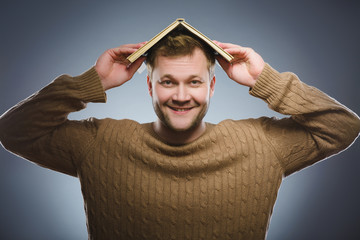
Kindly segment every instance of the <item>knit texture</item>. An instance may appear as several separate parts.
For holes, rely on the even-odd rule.
[[[239,120],[225,120],[218,124],[207,123],[205,133],[193,142],[179,146],[170,145],[162,141],[153,130],[151,123],[141,124],[131,120],[97,119],[93,118],[81,121],[69,121],[66,117],[68,113],[83,109],[87,102],[104,102],[106,97],[94,68],[77,77],[61,76],[48,86],[8,111],[0,118],[0,140],[7,149],[42,166],[80,178],[90,239],[264,239],[279,187],[283,177],[301,169],[344,149],[357,137],[360,127],[359,117],[320,91],[303,83],[293,73],[279,73],[267,65],[250,94],[265,100],[273,110],[292,116],[284,119],[266,118]]]

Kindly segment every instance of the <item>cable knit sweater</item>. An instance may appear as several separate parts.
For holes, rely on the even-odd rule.
[[[89,239],[222,239],[264,239],[279,187],[283,177],[301,169],[344,149],[352,143],[359,133],[360,122],[357,116],[348,109],[318,90],[303,83],[293,73],[278,73],[267,64],[254,88],[250,89],[250,94],[264,100],[273,110],[291,116],[283,119],[267,118],[240,120],[225,120],[216,125],[207,123],[206,132],[196,140],[186,145],[174,146],[163,142],[152,129],[151,123],[142,124],[129,120],[97,119],[93,118],[81,121],[71,121],[66,118],[69,113],[83,109],[87,102],[105,102],[106,97],[94,67],[77,77],[62,75],[42,90],[15,106],[2,116],[0,122],[0,139],[5,148],[42,166],[77,177],[80,181],[86,210]]]

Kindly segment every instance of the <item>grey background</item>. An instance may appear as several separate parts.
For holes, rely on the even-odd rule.
[[[181,17],[212,39],[249,46],[261,54],[265,60],[278,70],[295,72],[304,82],[319,88],[354,111],[360,113],[359,81],[360,5],[358,1],[226,1],[142,1],[23,1],[1,1],[0,13],[0,113],[4,112],[18,102],[43,87],[60,74],[78,75],[92,66],[100,54],[107,49],[123,44],[148,40],[177,18]],[[360,239],[360,192],[359,188],[360,176],[360,144],[358,140],[348,150],[284,179],[272,217],[267,239]],[[39,167],[7,152],[0,148],[0,239],[87,239],[86,222],[78,179]],[[147,91],[145,70],[142,74],[136,73],[132,81],[119,88],[108,91],[108,102],[104,104],[89,104],[86,110],[70,115],[74,119],[97,117],[128,118],[143,122],[153,121],[155,117]],[[233,83],[226,76],[218,65],[215,73],[217,77],[216,89],[206,120],[215,123],[227,118],[238,119],[252,117],[279,115],[269,110],[265,103],[248,95],[248,89]]]

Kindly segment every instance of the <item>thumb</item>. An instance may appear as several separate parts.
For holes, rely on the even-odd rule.
[[[224,58],[220,56],[216,56],[216,59],[225,72],[228,73],[229,68],[231,67],[231,63],[230,63],[224,59]]]
[[[143,56],[139,58],[134,62],[127,66],[127,70],[129,74],[129,75],[133,76],[135,73],[140,67],[144,61],[145,61],[146,57],[143,57]]]

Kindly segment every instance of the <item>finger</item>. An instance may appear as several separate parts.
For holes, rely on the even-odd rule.
[[[230,63],[222,57],[220,56],[216,56],[216,59],[225,72],[228,73],[229,70],[231,66],[231,63]]]
[[[125,60],[127,59],[126,58],[137,50],[138,49],[128,48],[121,48],[119,49],[111,49],[109,50],[109,54],[113,61],[116,62],[120,62],[125,64],[129,62]]]
[[[235,55],[246,56],[248,53],[248,49],[246,48],[226,48],[228,49],[224,49],[230,54]]]
[[[125,44],[118,47],[119,48],[135,48],[137,49],[141,47],[147,43],[147,41],[144,41],[146,42],[142,42],[133,44]]]
[[[148,42],[140,42],[142,43],[131,44],[127,44],[120,46],[116,48],[111,49],[116,55],[129,54],[133,53],[134,52],[140,48]]]
[[[215,44],[220,45],[221,42],[220,42],[216,40],[212,40]]]
[[[134,62],[127,66],[127,70],[131,76],[138,70],[144,61],[145,61],[146,57],[142,56],[143,57],[140,57]]]
[[[131,54],[137,50],[137,48],[125,47],[121,47],[119,48],[115,48],[110,50],[113,54],[118,56],[127,55]]]
[[[242,46],[230,43],[224,43],[216,41],[217,45],[218,45],[222,48],[224,49],[233,48],[242,48]]]

